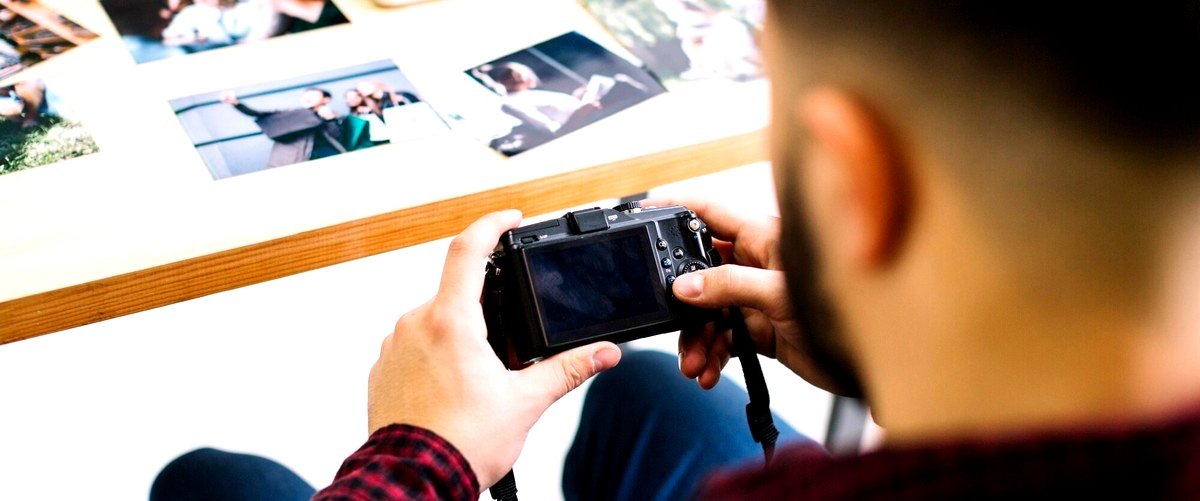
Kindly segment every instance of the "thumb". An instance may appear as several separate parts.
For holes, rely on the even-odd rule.
[[[601,372],[617,365],[621,357],[621,352],[613,343],[601,342],[577,348],[555,355],[521,371],[522,377],[527,379],[528,387],[544,395],[548,406],[579,386],[592,377]]]
[[[680,301],[690,305],[712,309],[734,307],[746,307],[761,311],[774,318],[778,318],[786,311],[787,297],[786,283],[783,272],[736,265],[724,265],[679,276],[673,284],[673,292]]]

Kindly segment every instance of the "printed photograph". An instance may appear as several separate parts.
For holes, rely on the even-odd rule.
[[[141,63],[242,44],[252,43],[274,37],[316,29],[349,22],[332,0],[100,0],[102,5],[136,61]]]
[[[49,59],[97,37],[97,35],[46,7],[36,0],[0,0],[0,78],[11,76],[30,66]]]
[[[759,54],[758,40],[761,35],[765,11],[765,0],[583,0],[586,7],[624,46],[645,63],[646,67],[659,76],[668,88],[694,81],[718,79],[736,81],[752,80],[763,76],[763,62]]]
[[[546,143],[642,102],[666,91],[653,75],[578,33],[569,33],[468,70],[466,74],[494,94],[494,113],[504,116],[504,120],[488,120],[498,125],[491,136],[490,146],[505,155],[512,156]]]
[[[407,141],[448,131],[446,123],[419,95],[402,72],[389,60],[349,67],[236,89],[224,90],[173,100],[171,106],[215,180],[333,156],[394,142]]]
[[[82,125],[74,118],[72,112],[54,91],[54,87],[40,80],[28,80],[0,88],[0,175],[51,164],[64,160],[94,153],[98,151],[95,141]]]

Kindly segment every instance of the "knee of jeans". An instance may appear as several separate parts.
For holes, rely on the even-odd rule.
[[[678,375],[678,364],[677,357],[663,352],[648,350],[627,350],[623,355],[619,364],[612,369],[600,374],[607,379],[614,379],[620,381],[635,381],[671,375]]]
[[[203,476],[205,472],[210,471],[231,453],[207,447],[193,450],[178,457],[167,464],[159,473],[152,484],[149,498],[153,501],[163,499],[175,499],[179,497],[179,493],[188,491],[197,475]]]
[[[219,461],[223,458],[234,455],[232,453],[209,447],[202,447],[183,454],[174,460],[164,469],[173,467],[202,465],[215,461]]]
[[[223,469],[236,454],[208,447],[203,447],[188,452],[176,458],[166,465],[158,475],[156,483],[163,482],[171,483],[176,477],[189,477],[200,473]]]
[[[650,389],[659,385],[648,385],[647,382],[665,382],[671,380],[667,378],[683,378],[678,369],[677,357],[663,352],[644,350],[628,350],[623,353],[621,361],[617,366],[596,376],[588,392],[588,398],[603,398],[614,393],[626,396],[640,388]]]

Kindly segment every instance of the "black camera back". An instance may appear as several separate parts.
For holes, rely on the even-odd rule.
[[[712,312],[685,306],[671,296],[671,285],[679,275],[721,264],[705,224],[691,210],[681,206],[642,209],[636,202],[609,209],[596,208],[568,213],[561,218],[514,229],[504,234],[491,258],[482,302],[491,346],[510,367],[515,368],[569,349],[602,340],[618,343],[698,325],[714,318]]]

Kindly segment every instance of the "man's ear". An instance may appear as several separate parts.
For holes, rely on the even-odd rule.
[[[867,265],[881,265],[888,261],[897,250],[906,225],[910,193],[907,176],[908,166],[890,130],[868,106],[843,90],[831,88],[813,90],[799,102],[798,118],[810,135],[810,156],[805,169],[814,170],[804,176],[812,202],[824,206],[812,207],[819,217],[832,251]]]

